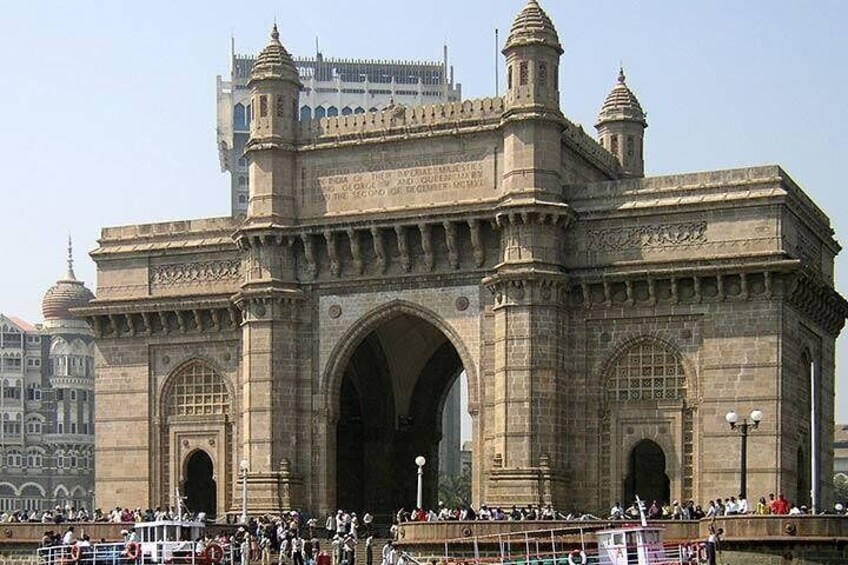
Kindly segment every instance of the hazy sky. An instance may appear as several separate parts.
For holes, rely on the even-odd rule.
[[[294,55],[313,55],[317,36],[326,57],[440,60],[444,41],[466,98],[486,96],[494,93],[494,28],[500,28],[502,41],[524,0],[334,1],[329,0],[226,2],[211,1],[0,1],[0,6],[0,52],[4,64],[0,103],[5,117],[0,128],[0,159],[3,227],[0,311],[39,322],[41,296],[64,270],[65,241],[69,231],[75,237],[77,275],[94,287],[95,268],[85,253],[93,249],[102,226],[225,215],[229,213],[228,179],[220,172],[215,144],[215,75],[227,73],[230,36],[235,35],[238,52],[256,53],[266,42],[271,24],[276,17],[284,43]],[[562,111],[589,131],[623,61],[630,85],[648,113],[646,156],[648,175],[776,163],[782,165],[830,216],[839,241],[847,242],[848,205],[841,166],[848,158],[848,74],[846,70],[848,3],[843,0],[792,1],[784,0],[653,0],[540,0],[557,27],[566,51],[562,61]],[[848,420],[848,379],[839,364],[837,419]],[[837,279],[844,284],[848,260],[839,261]],[[841,359],[848,343],[841,339]]]

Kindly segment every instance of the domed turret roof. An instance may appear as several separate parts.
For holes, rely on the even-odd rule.
[[[613,121],[635,121],[647,126],[645,119],[646,115],[636,97],[626,84],[626,78],[623,69],[620,69],[617,83],[608,95],[600,111],[597,125]]]
[[[272,27],[271,37],[268,44],[258,56],[252,69],[251,76],[251,81],[257,80],[280,79],[287,79],[299,82],[298,73],[291,56],[279,40],[279,34],[276,23]]]
[[[504,49],[520,45],[537,44],[543,44],[555,48],[561,55],[563,51],[557,32],[551,20],[536,0],[529,0],[513,21],[511,30]]]
[[[70,309],[87,305],[94,298],[94,294],[82,282],[77,280],[73,271],[72,247],[69,237],[68,256],[68,264],[66,276],[48,289],[44,296],[42,303],[42,313],[45,321],[54,320],[67,320],[77,318],[70,311]]]

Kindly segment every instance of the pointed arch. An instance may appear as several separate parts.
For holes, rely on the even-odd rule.
[[[468,385],[468,399],[469,409],[478,403],[477,382],[477,368],[470,353],[463,340],[452,326],[445,322],[443,318],[434,312],[424,307],[408,301],[397,299],[378,307],[365,314],[350,326],[338,340],[325,365],[319,386],[320,393],[328,402],[328,409],[331,415],[335,415],[332,405],[332,399],[338,395],[341,385],[344,370],[354,352],[367,335],[388,320],[404,314],[419,318],[429,323],[442,333],[457,351],[467,375]]]
[[[195,357],[179,365],[167,378],[161,394],[160,413],[165,420],[171,416],[198,416],[220,414],[233,414],[235,395],[232,384],[221,372],[208,361]]]

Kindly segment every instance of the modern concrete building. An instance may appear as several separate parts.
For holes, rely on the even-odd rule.
[[[740,436],[725,423],[725,412],[764,412],[748,457],[749,493],[781,492],[803,503],[814,480],[827,506],[832,492],[833,452],[821,451],[817,477],[810,476],[811,437],[823,445],[833,437],[835,340],[848,314],[848,304],[834,289],[833,261],[840,249],[827,216],[778,165],[644,178],[645,113],[622,75],[602,106],[597,125],[599,142],[566,117],[560,95],[560,69],[563,52],[558,32],[536,0],[529,0],[515,18],[503,51],[508,87],[503,97],[421,106],[396,105],[377,111],[306,120],[302,76],[275,29],[247,78],[252,115],[245,150],[249,179],[247,216],[105,228],[93,255],[98,267],[97,299],[75,312],[89,319],[97,339],[97,496],[103,505],[167,505],[176,487],[187,495],[190,507],[214,513],[239,512],[244,486],[250,514],[294,507],[322,514],[339,507],[387,515],[415,502],[415,456],[425,455],[424,498],[435,505],[440,421],[446,393],[464,369],[473,428],[472,499],[492,505],[537,504],[599,510],[631,497],[704,500],[739,493]],[[815,381],[820,421],[809,425],[811,376]]]
[[[461,99],[461,85],[454,82],[453,68],[448,65],[448,50],[445,46],[443,62],[343,59],[326,58],[318,51],[314,58],[293,58],[302,84],[298,102],[299,119],[306,120],[353,115],[381,110],[392,104],[410,106],[416,106],[457,101]],[[217,133],[221,171],[231,173],[231,215],[244,217],[248,207],[249,156],[245,154],[253,112],[248,84],[256,56],[236,54],[233,41],[229,81],[217,76]]]
[[[56,507],[92,510],[94,487],[94,353],[93,334],[87,323],[70,314],[69,309],[86,305],[93,295],[73,274],[70,244],[67,274],[46,292],[42,306],[44,323],[36,326],[17,318],[0,314],[0,411],[3,423],[0,435],[2,473],[0,477],[0,512],[10,512],[17,510],[37,511]]]

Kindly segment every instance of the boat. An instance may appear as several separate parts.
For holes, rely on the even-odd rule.
[[[663,538],[665,527],[647,524],[643,502],[637,499],[641,520],[622,524],[614,527],[608,522],[600,524],[583,523],[559,528],[473,536],[466,535],[462,538],[445,541],[444,561],[450,565],[693,565],[703,562],[705,555],[703,544],[693,543],[666,543]],[[590,533],[595,539],[594,548],[585,541]],[[580,541],[578,548],[573,540],[578,536]]]
[[[227,554],[233,549],[232,545],[206,541],[204,522],[187,520],[156,520],[135,523],[131,531],[124,531],[124,540],[119,542],[91,543],[79,540],[72,544],[42,547],[37,550],[38,564],[43,565],[142,565],[146,564],[177,565],[217,565],[223,562],[233,563],[232,556]],[[178,496],[177,514],[181,515]]]

